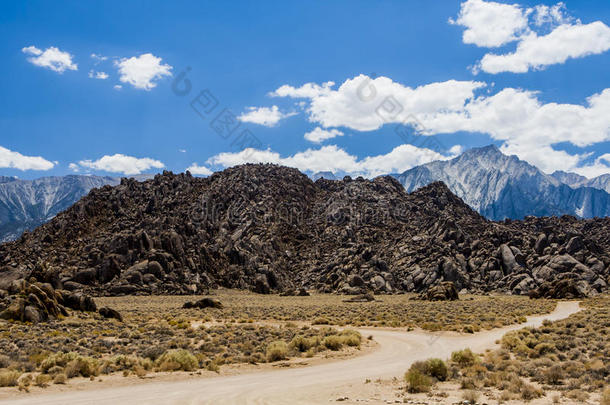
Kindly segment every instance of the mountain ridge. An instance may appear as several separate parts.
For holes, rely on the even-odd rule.
[[[451,160],[431,162],[394,175],[409,192],[434,181],[443,181],[454,192],[473,208],[486,217],[494,220],[511,219],[522,219],[529,215],[540,216],[550,216],[573,215],[585,218],[610,216],[610,195],[606,191],[590,187],[572,187],[560,181],[570,176],[549,175],[515,156],[504,155],[496,146],[491,145],[480,148],[474,148]]]
[[[573,217],[532,218],[521,221],[492,222],[477,213],[441,182],[434,182],[409,194],[394,177],[385,176],[372,179],[312,180],[298,170],[269,164],[249,165],[233,167],[204,178],[166,172],[144,182],[124,178],[119,185],[94,189],[72,207],[18,240],[0,245],[0,279],[9,275],[50,283],[55,287],[101,295],[148,294],[195,294],[216,287],[247,289],[260,293],[281,292],[302,288],[351,294],[373,291],[379,293],[420,292],[443,281],[452,281],[458,288],[475,292],[502,291],[522,295],[546,283],[567,279],[580,296],[606,290],[610,268],[610,219],[579,220]]]

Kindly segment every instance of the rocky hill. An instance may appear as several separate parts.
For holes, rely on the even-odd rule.
[[[422,291],[443,281],[453,281],[459,289],[482,292],[495,290],[525,293],[545,283],[568,279],[572,287],[586,295],[605,290],[610,269],[610,219],[580,220],[572,217],[550,218],[528,218],[523,221],[491,222],[475,212],[442,183],[434,183],[408,194],[396,179],[389,177],[313,181],[297,170],[273,165],[244,165],[218,172],[207,178],[195,178],[187,174],[165,173],[145,182],[124,178],[118,186],[95,189],[69,209],[17,241],[0,245],[0,279],[31,277],[59,288],[109,295],[127,294],[194,293],[218,286],[248,289],[262,293],[285,291],[301,287],[322,291],[355,294],[370,290],[377,292]]]
[[[610,175],[603,176],[590,180],[572,173],[557,172],[552,175],[547,175],[537,168],[515,156],[504,155],[496,146],[490,146],[472,149],[453,159],[446,161],[436,161],[416,167],[395,176],[409,192],[436,181],[442,181],[457,195],[473,208],[486,217],[494,220],[513,219],[522,219],[529,215],[542,216],[560,216],[566,214],[584,218],[605,217],[610,215],[610,195],[606,186]]]

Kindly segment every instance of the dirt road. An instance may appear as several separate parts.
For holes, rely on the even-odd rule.
[[[404,332],[373,329],[361,329],[363,336],[373,335],[380,347],[369,354],[348,360],[338,361],[310,367],[269,371],[226,377],[218,377],[176,382],[154,382],[122,387],[38,395],[1,403],[53,405],[127,404],[131,405],[146,404],[176,405],[183,404],[325,404],[336,399],[339,392],[356,392],[366,379],[388,378],[402,376],[412,362],[432,357],[447,358],[454,351],[468,347],[475,351],[480,352],[492,347],[506,332],[528,326],[539,326],[544,319],[555,320],[562,319],[580,310],[577,302],[560,302],[552,314],[528,318],[527,323],[475,334],[460,335],[451,333]]]

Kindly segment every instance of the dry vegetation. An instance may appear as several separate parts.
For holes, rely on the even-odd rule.
[[[483,394],[490,400],[526,402],[553,393],[548,400],[554,403],[565,401],[580,403],[599,397],[601,405],[609,405],[610,399],[610,296],[603,296],[589,299],[582,304],[586,309],[561,321],[544,323],[541,328],[526,328],[505,334],[500,343],[502,348],[477,355],[467,349],[455,352],[446,362],[436,359],[415,363],[405,374],[406,390],[411,393],[428,392],[439,382],[447,381],[458,382],[465,398]]]
[[[556,303],[551,300],[530,301],[527,297],[511,296],[465,296],[460,301],[444,302],[413,301],[414,295],[378,295],[375,302],[361,303],[345,303],[346,296],[326,294],[316,294],[310,297],[295,297],[265,296],[232,290],[219,290],[216,296],[224,305],[224,309],[209,312],[208,319],[241,322],[246,322],[250,320],[278,322],[312,322],[319,325],[334,325],[338,326],[422,328],[426,330],[447,330],[473,332],[525,322],[527,316],[552,312]],[[184,301],[184,297],[164,297],[170,307],[180,306]],[[104,305],[115,306],[122,305],[128,297],[116,299],[110,298],[104,300]],[[187,316],[202,316],[198,310],[191,310]]]
[[[263,296],[238,291],[220,290],[214,294],[224,305],[224,309],[181,309],[182,305],[194,297],[172,296],[97,298],[98,305],[109,306],[121,312],[125,322],[105,319],[94,313],[74,313],[70,318],[34,325],[0,321],[0,387],[17,387],[26,391],[33,385],[44,387],[50,384],[64,384],[72,377],[96,377],[103,374],[120,373],[142,377],[157,371],[195,371],[201,369],[217,371],[222,365],[248,363],[252,364],[272,362],[298,357],[309,357],[350,348],[359,348],[362,342],[360,334],[350,330],[338,330],[334,326],[380,326],[471,331],[522,322],[528,315],[552,311],[553,301],[538,301],[534,303],[522,297],[478,297],[452,303],[412,301],[409,296],[382,296],[372,303],[345,303],[340,295],[316,295],[312,297],[293,297]]]

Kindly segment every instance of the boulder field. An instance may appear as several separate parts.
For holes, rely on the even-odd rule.
[[[515,294],[588,296],[607,290],[610,271],[610,218],[583,220],[568,216],[494,222],[479,215],[441,183],[434,183],[408,194],[393,177],[312,181],[296,169],[267,164],[235,166],[206,178],[166,172],[142,183],[124,178],[118,186],[94,189],[84,198],[46,224],[14,241],[0,246],[0,294],[7,295],[8,282],[22,278],[67,291],[94,295],[197,294],[219,286],[246,289],[263,294],[310,290],[348,294],[422,292],[450,281],[458,291],[481,292],[499,291]]]

